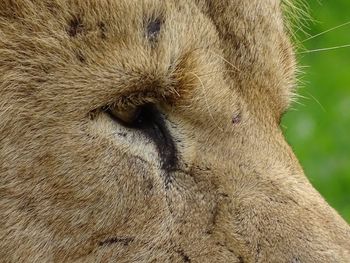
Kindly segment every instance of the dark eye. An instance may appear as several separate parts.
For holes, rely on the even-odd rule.
[[[150,105],[142,105],[144,106],[140,106],[133,108],[132,108],[125,110],[120,110],[113,108],[109,107],[105,109],[105,112],[114,120],[118,122],[127,127],[132,128],[139,129],[148,128],[153,125],[155,120],[154,119],[155,116],[154,111],[155,111],[154,106]]]
[[[159,156],[161,159],[161,168],[168,171],[174,170],[177,164],[176,148],[172,136],[167,127],[166,122],[166,117],[159,110],[155,105],[151,104],[147,104],[145,105],[126,110],[120,110],[110,107],[103,109],[106,114],[108,114],[111,119],[120,124],[126,127],[139,130],[141,132],[148,138],[155,143],[158,150]]]

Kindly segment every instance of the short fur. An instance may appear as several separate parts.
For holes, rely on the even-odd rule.
[[[293,91],[295,63],[293,49],[286,32],[280,2],[276,0],[73,0],[1,0],[0,8],[0,262],[294,262],[350,262],[350,228],[310,185],[291,149],[286,142],[279,126],[281,115],[286,109]],[[162,133],[171,137],[148,136],[137,128],[129,128],[114,120],[102,110],[109,107],[123,113],[146,104],[156,108],[164,122]],[[164,154],[171,157],[168,145],[177,160],[164,165]]]

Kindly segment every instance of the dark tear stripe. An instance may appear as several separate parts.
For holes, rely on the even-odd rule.
[[[178,170],[178,155],[176,147],[172,137],[168,129],[165,124],[164,117],[154,105],[150,104],[142,107],[140,118],[139,117],[138,122],[131,125],[122,121],[118,119],[111,113],[107,111],[110,117],[117,122],[127,127],[140,131],[148,138],[155,143],[157,149],[161,164],[161,168],[164,172],[164,177],[165,187],[167,191],[170,187],[170,186],[173,181],[171,174],[174,171]]]
[[[177,169],[178,163],[178,156],[176,147],[172,137],[170,133],[165,124],[164,117],[153,105],[147,106],[147,110],[146,114],[150,116],[144,116],[152,120],[150,127],[145,127],[141,129],[143,133],[155,143],[160,158],[161,164],[161,168],[164,172],[165,186],[168,190],[173,180],[171,176],[171,172]]]

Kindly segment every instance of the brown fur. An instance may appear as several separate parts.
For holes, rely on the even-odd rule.
[[[279,0],[168,0],[1,0],[0,8],[0,262],[190,262],[350,262],[350,228],[311,186],[281,132],[279,121],[293,93],[295,64],[293,50],[287,36]],[[137,129],[130,129],[113,121],[101,109],[107,105],[127,120],[129,111],[148,103],[156,105],[175,144],[177,164],[161,165],[162,154],[171,156],[162,145],[156,147],[154,141]],[[151,28],[160,25],[160,32]]]

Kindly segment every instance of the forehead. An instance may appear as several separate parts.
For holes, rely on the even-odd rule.
[[[153,71],[165,76],[175,60],[194,50],[223,50],[225,59],[240,69],[240,76],[232,76],[236,78],[255,79],[267,86],[276,86],[276,83],[282,83],[288,70],[282,69],[288,44],[284,32],[279,0],[273,0],[169,0],[165,1],[161,0],[102,0],[3,0],[0,6],[0,29],[6,37],[0,40],[0,44],[13,45],[13,49],[26,51],[21,53],[27,56],[33,64],[40,61],[40,68],[56,68],[60,67],[60,71],[51,70],[52,74],[62,73],[65,80],[75,71],[70,70],[74,67],[80,76],[86,75],[86,61],[94,70],[104,64],[112,65],[124,74]],[[152,51],[149,41],[162,30],[157,49]],[[202,60],[198,59],[197,68],[203,69],[206,62],[201,51]],[[277,76],[271,83],[271,75]],[[267,56],[270,61],[266,61]]]
[[[138,1],[120,0],[106,0],[102,1],[90,0],[19,0],[15,1],[9,0],[3,0],[0,11],[0,19],[3,24],[16,23],[19,30],[26,29],[32,33],[51,29],[56,32],[60,29],[66,29],[71,37],[83,33],[96,31],[96,27],[103,33],[108,27],[121,39],[133,34],[143,27],[147,27],[151,23],[155,21],[168,25],[168,30],[180,29],[191,27],[206,27],[214,20],[224,22],[217,23],[218,31],[226,30],[225,24],[230,24],[230,30],[243,31],[244,35],[255,28],[260,30],[272,25],[280,32],[283,28],[280,10],[280,1],[276,0],[259,1],[255,0],[222,0],[218,1],[208,0],[142,0]]]
[[[141,17],[146,17],[154,15],[164,15],[168,12],[173,12],[177,10],[185,11],[187,7],[192,6],[192,8],[199,7],[205,7],[218,14],[222,13],[224,9],[231,12],[232,17],[238,14],[251,16],[252,20],[259,15],[265,15],[275,13],[279,7],[281,1],[275,0],[258,1],[256,0],[221,0],[217,1],[209,0],[169,0],[165,1],[161,0],[142,0],[138,1],[120,0],[105,0],[101,1],[95,0],[77,0],[73,1],[69,0],[19,0],[15,1],[9,0],[3,0],[1,4],[0,16],[22,18],[30,16],[36,16],[40,17],[40,14],[47,13],[53,13],[58,21],[63,16],[71,14],[83,14],[93,19],[97,19],[114,20],[121,24],[124,22]]]

